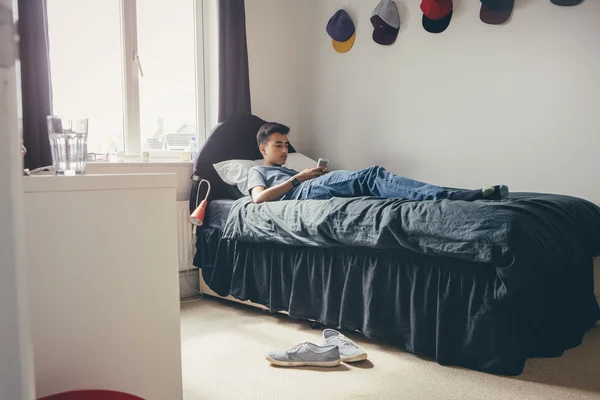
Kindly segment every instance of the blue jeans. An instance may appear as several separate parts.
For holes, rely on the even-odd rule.
[[[283,200],[322,200],[334,197],[352,197],[371,196],[383,198],[402,198],[412,200],[431,200],[448,199],[455,191],[405,178],[393,174],[378,166],[374,166],[360,171],[334,171],[320,177],[302,183],[284,196]]]

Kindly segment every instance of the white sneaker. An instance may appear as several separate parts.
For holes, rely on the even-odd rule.
[[[355,362],[365,360],[368,356],[366,352],[361,349],[351,340],[336,330],[330,329],[325,329],[323,332],[323,338],[326,345],[338,345],[340,356],[342,362]]]
[[[303,342],[290,349],[282,351],[274,351],[270,352],[266,355],[266,359],[271,363],[275,365],[287,367],[310,366],[333,367],[339,365],[341,361],[339,350],[336,345],[329,345],[321,346],[308,342]]]

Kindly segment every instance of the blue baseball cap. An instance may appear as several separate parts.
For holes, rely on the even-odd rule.
[[[354,43],[356,34],[354,23],[348,13],[344,10],[340,9],[329,19],[326,29],[327,33],[331,37],[333,46],[336,51],[340,53],[348,52],[352,47]]]
[[[552,3],[559,6],[572,6],[580,4],[584,0],[551,0]]]
[[[515,0],[481,0],[480,18],[482,22],[494,25],[498,25],[506,23],[510,18],[513,11],[514,5]]]

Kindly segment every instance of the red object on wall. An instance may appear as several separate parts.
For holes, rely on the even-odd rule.
[[[145,400],[141,398],[133,395],[120,392],[103,390],[84,390],[80,391],[73,391],[56,394],[44,397],[37,400]]]
[[[443,19],[445,17],[451,12],[453,11],[453,0],[422,0],[421,5],[421,9],[423,13],[427,18],[435,20]]]

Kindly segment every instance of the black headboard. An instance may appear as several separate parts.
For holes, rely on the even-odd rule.
[[[211,185],[209,200],[238,198],[240,194],[237,189],[230,186],[221,180],[212,164],[228,160],[235,159],[255,160],[263,158],[257,146],[256,136],[260,127],[267,122],[254,115],[247,115],[223,122],[215,127],[199,151],[194,168],[194,175],[209,181]],[[190,209],[195,208],[198,183],[193,182],[190,200]],[[289,153],[296,152],[290,144]],[[204,196],[205,189],[204,186],[201,190],[201,196]]]

